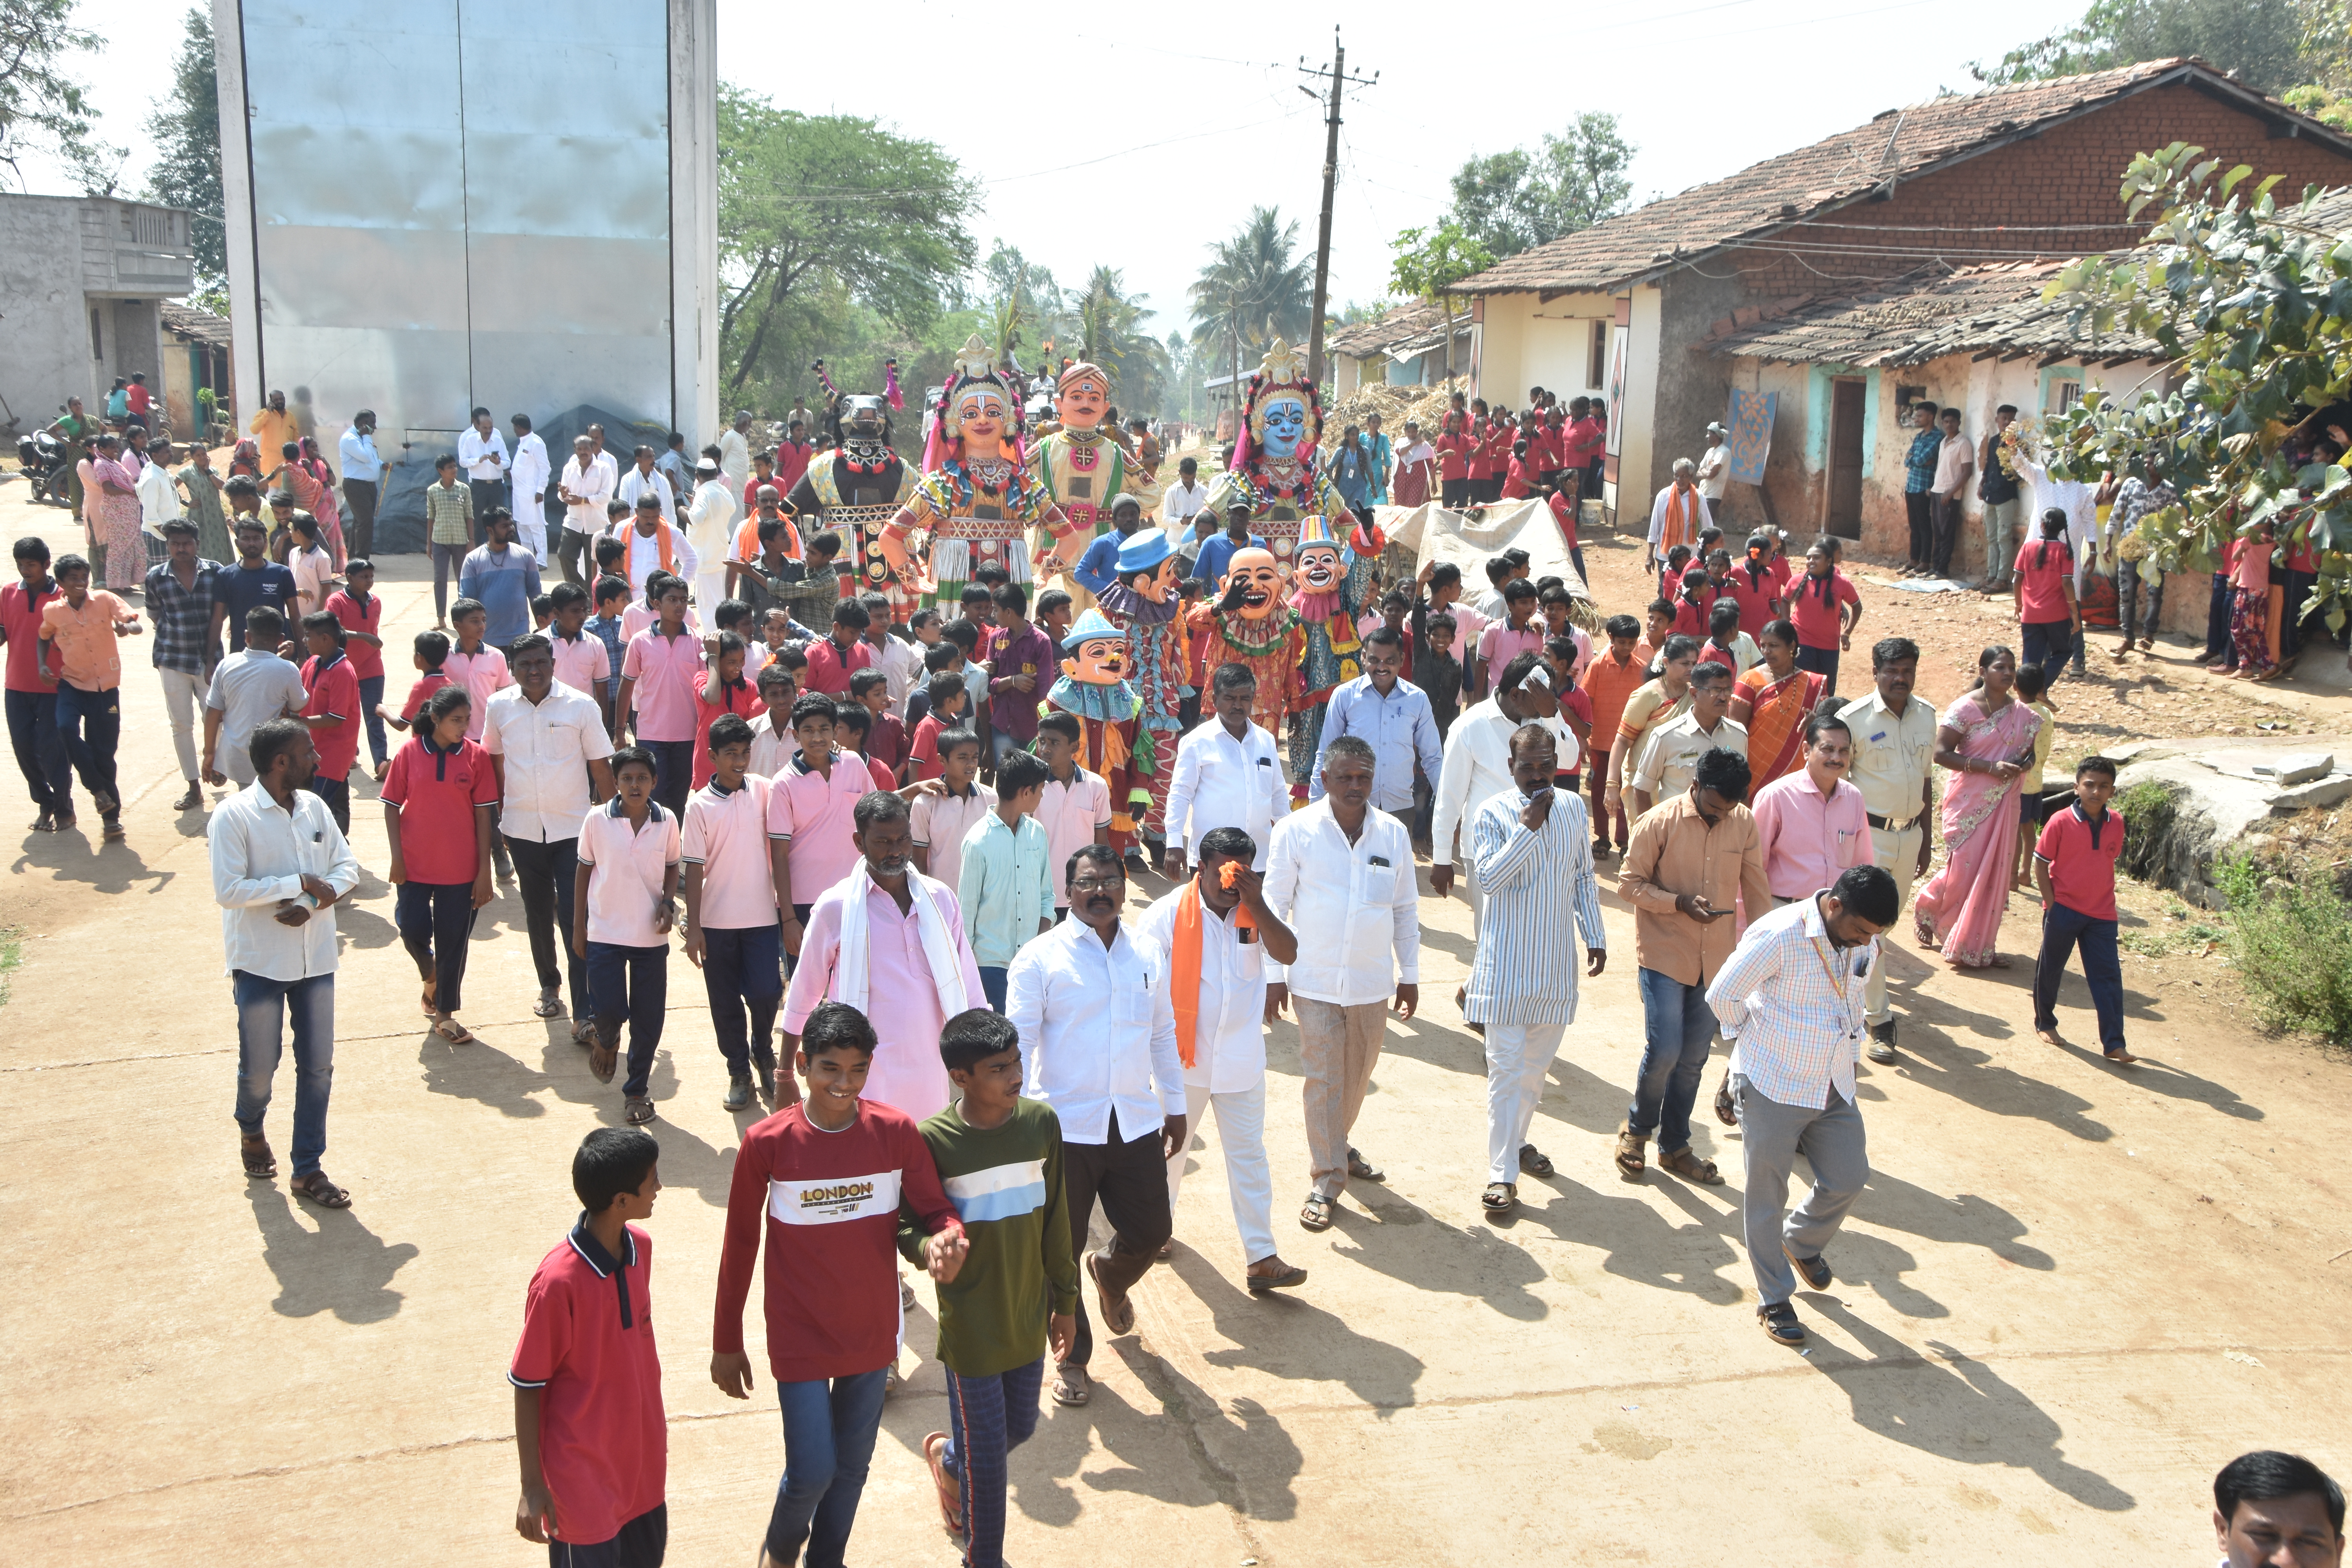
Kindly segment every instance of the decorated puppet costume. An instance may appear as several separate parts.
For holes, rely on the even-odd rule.
[[[1099,366],[1082,361],[1068,365],[1056,379],[1055,413],[1057,428],[1038,439],[1029,450],[1026,464],[1031,482],[1067,516],[1071,529],[1064,568],[1073,565],[1109,522],[1110,499],[1129,489],[1131,459],[1103,425],[1108,407],[1109,376]],[[1079,610],[1095,602],[1087,589],[1073,578],[1066,584]],[[1148,483],[1148,477],[1136,474],[1137,481]]]
[[[1125,677],[1129,668],[1127,635],[1097,607],[1088,608],[1062,640],[1061,675],[1047,693],[1048,709],[1069,713],[1079,721],[1081,731],[1076,754],[1078,765],[1105,778],[1113,813],[1108,842],[1123,855],[1137,845],[1138,805],[1150,802],[1150,787],[1133,772],[1133,751],[1139,730],[1138,697]]]
[[[1298,545],[1289,605],[1298,614],[1305,635],[1305,650],[1300,668],[1300,695],[1294,709],[1304,720],[1291,739],[1290,762],[1295,789],[1302,789],[1315,764],[1327,703],[1335,689],[1362,673],[1357,622],[1370,597],[1373,568],[1385,543],[1379,529],[1353,525],[1347,548],[1335,542],[1326,519],[1314,515],[1305,521]]]
[[[1128,537],[1118,553],[1117,580],[1101,593],[1097,607],[1107,620],[1127,635],[1129,679],[1138,697],[1138,730],[1133,741],[1130,768],[1149,795],[1149,805],[1141,824],[1142,836],[1155,843],[1164,840],[1164,821],[1176,744],[1181,731],[1181,708],[1186,671],[1187,630],[1181,617],[1176,559],[1163,531],[1152,526]]]
[[[895,363],[889,366],[885,395],[844,395],[824,376],[828,400],[824,426],[835,447],[817,455],[783,503],[803,541],[827,529],[840,535],[844,548],[837,561],[852,566],[858,592],[879,592],[890,600],[892,621],[905,622],[914,602],[891,568],[879,545],[883,528],[913,493],[916,473],[891,447],[892,410],[902,405]]]
[[[1316,444],[1322,416],[1318,394],[1298,353],[1276,337],[1248,382],[1232,467],[1211,480],[1202,506],[1213,518],[1225,519],[1228,507],[1238,500],[1250,508],[1249,531],[1264,538],[1286,578],[1293,572],[1304,520],[1311,516],[1324,517],[1332,530],[1346,530],[1354,515],[1325,473]]]
[[[1307,637],[1298,612],[1284,600],[1283,574],[1270,552],[1252,546],[1234,552],[1219,599],[1197,606],[1186,619],[1190,630],[1208,632],[1202,665],[1212,681],[1222,665],[1236,662],[1250,669],[1257,681],[1251,719],[1276,738],[1286,735],[1288,715],[1298,710]]]

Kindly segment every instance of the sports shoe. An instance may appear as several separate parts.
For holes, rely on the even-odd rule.
[[[730,1076],[730,1085],[722,1102],[723,1109],[730,1112],[744,1110],[751,1103],[754,1094],[753,1080],[749,1074]]]

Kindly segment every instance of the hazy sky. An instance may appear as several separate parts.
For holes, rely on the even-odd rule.
[[[917,5],[814,6],[719,0],[720,75],[796,110],[869,116],[944,145],[985,188],[985,210],[973,226],[982,250],[1001,237],[1071,284],[1107,262],[1159,310],[1158,332],[1186,324],[1185,289],[1213,239],[1233,232],[1253,205],[1270,204],[1298,221],[1301,247],[1312,252],[1325,133],[1320,106],[1300,92],[1299,55],[1328,63],[1332,14],[1293,15],[1252,3],[1136,10],[1179,22],[1157,32],[1122,25],[1117,7],[1023,10],[937,0]],[[1449,8],[1360,0],[1344,8],[1349,71],[1381,79],[1347,97],[1335,214],[1331,293],[1335,306],[1384,295],[1393,236],[1444,211],[1450,174],[1466,157],[1534,143],[1585,110],[1612,111],[1638,150],[1633,171],[1636,202],[1686,188],[1947,89],[1971,89],[1968,66],[2061,26],[2075,7],[1958,12],[1936,0],[1736,0],[1458,12],[1479,22],[1449,31],[1430,23]],[[144,173],[141,123],[168,83],[187,0],[112,0],[79,12],[108,43],[84,68],[111,141],[134,146],[122,188],[136,190]],[[43,193],[70,189],[56,166],[27,161],[27,184]]]

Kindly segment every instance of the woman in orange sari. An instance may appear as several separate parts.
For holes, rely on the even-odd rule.
[[[1790,621],[1777,618],[1766,624],[1757,638],[1764,660],[1743,674],[1735,686],[1728,716],[1748,729],[1751,780],[1750,794],[1798,769],[1801,763],[1804,728],[1814,709],[1822,700],[1826,681],[1823,676],[1796,668],[1799,636]]]

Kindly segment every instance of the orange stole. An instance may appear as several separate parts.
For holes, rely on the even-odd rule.
[[[1180,900],[1174,925],[1171,981],[1171,996],[1174,1013],[1181,1063],[1187,1068],[1195,1065],[1197,1055],[1196,1038],[1204,916],[1197,876],[1189,883]],[[1236,930],[1256,929],[1246,909],[1237,905],[1232,918]]]

